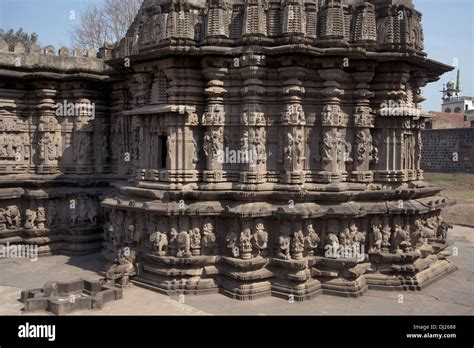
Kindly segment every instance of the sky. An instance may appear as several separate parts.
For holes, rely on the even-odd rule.
[[[474,0],[413,0],[416,9],[422,12],[425,42],[425,50],[430,58],[450,65],[457,64],[461,71],[462,95],[474,97]],[[39,36],[40,44],[45,46],[50,44],[58,49],[62,46],[71,46],[68,33],[82,12],[91,4],[101,4],[105,0],[0,0],[0,29],[23,28],[27,33],[36,32]],[[440,80],[427,86],[423,90],[423,94],[427,99],[422,106],[425,111],[440,111],[442,85],[450,80],[456,78],[456,71],[443,75]]]

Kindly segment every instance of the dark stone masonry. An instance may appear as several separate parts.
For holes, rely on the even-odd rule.
[[[460,128],[456,129],[423,130],[422,134],[423,149],[422,152],[422,169],[431,172],[453,172],[474,173],[474,128]]]
[[[448,258],[447,228],[440,211],[451,202],[437,195],[441,189],[424,184],[420,164],[425,114],[419,115],[420,89],[453,68],[429,59],[423,51],[421,16],[409,0],[282,0],[191,0],[146,0],[124,39],[116,45],[106,45],[96,58],[94,52],[58,50],[48,45],[41,54],[34,45],[27,53],[20,44],[10,53],[5,43],[0,43],[0,243],[37,245],[42,255],[60,252],[80,254],[100,251],[109,264],[104,274],[110,281],[124,286],[128,281],[164,293],[202,294],[218,292],[243,300],[271,295],[303,301],[321,293],[358,297],[369,288],[389,290],[419,290],[456,268]],[[394,112],[387,105],[416,105],[411,109]]]

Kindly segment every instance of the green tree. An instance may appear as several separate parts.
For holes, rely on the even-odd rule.
[[[0,39],[3,39],[9,46],[9,50],[13,50],[14,46],[19,42],[23,44],[27,50],[33,44],[38,44],[38,35],[35,33],[29,34],[23,31],[23,28],[19,28],[16,32],[12,29],[6,30],[0,29]]]

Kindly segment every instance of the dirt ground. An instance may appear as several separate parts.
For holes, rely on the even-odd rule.
[[[457,204],[444,210],[443,215],[445,220],[452,224],[465,226],[474,227],[474,174],[454,173],[424,173],[425,181],[434,185],[444,188],[441,194],[445,197],[456,200]]]

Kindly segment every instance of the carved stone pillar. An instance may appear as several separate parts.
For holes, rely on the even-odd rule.
[[[428,82],[425,76],[418,76],[413,77],[411,81],[413,94],[413,101],[414,107],[418,109],[421,115],[416,115],[412,121],[412,126],[414,130],[415,144],[415,164],[414,169],[415,171],[413,180],[417,179],[422,181],[423,177],[423,171],[421,168],[421,157],[422,145],[421,130],[425,128],[425,120],[426,120],[421,112],[421,107],[418,105],[424,101],[425,101],[425,97],[421,93],[421,88],[425,86]],[[422,44],[423,40],[421,40],[421,48]]]
[[[323,103],[321,117],[322,132],[321,137],[321,147],[322,173],[323,181],[327,182],[342,181],[346,174],[345,164],[348,159],[349,147],[346,137],[346,131],[348,120],[347,115],[341,110],[340,97],[343,93],[340,82],[344,80],[345,73],[339,69],[324,69],[317,71],[325,81],[323,84],[325,88],[321,92],[323,99]]]
[[[240,122],[241,136],[241,153],[245,154],[248,160],[244,163],[240,163],[240,182],[245,183],[261,183],[265,182],[267,156],[266,141],[266,125],[267,123],[264,110],[261,104],[265,90],[260,79],[265,73],[263,66],[264,56],[251,53],[245,53],[240,60],[240,71],[243,81],[243,85],[241,89],[242,102],[242,106]]]
[[[203,177],[203,180],[209,182],[218,182],[225,181],[223,166],[224,138],[224,134],[225,112],[223,103],[224,96],[227,92],[224,86],[223,79],[228,72],[227,68],[217,66],[212,61],[204,61],[205,67],[203,70],[203,74],[206,78],[208,82],[205,91],[207,98],[207,103],[205,111],[202,117],[202,124],[205,128],[203,143],[203,148],[206,158],[206,165]]]
[[[406,65],[402,63],[395,68],[393,66],[383,65],[378,69],[382,71],[376,78],[379,82],[374,92],[375,98],[372,99],[371,104],[377,114],[374,133],[375,142],[380,142],[378,151],[379,161],[375,166],[374,175],[376,181],[393,182],[400,182],[406,179],[406,170],[402,168],[406,158],[406,147],[408,143],[404,140],[405,134],[405,122],[413,117],[412,110],[413,106],[411,102],[411,92],[407,85],[410,77]],[[392,69],[397,72],[386,72],[387,69]]]
[[[281,136],[283,137],[282,142],[284,145],[282,149],[282,161],[284,170],[282,173],[282,181],[286,183],[296,183],[300,184],[305,182],[306,142],[305,129],[304,127],[306,123],[305,116],[302,104],[302,96],[305,92],[302,82],[305,72],[305,70],[295,67],[289,68],[279,68],[280,75],[283,80],[283,95],[285,110],[281,116],[282,131]]]
[[[352,73],[353,78],[357,83],[355,93],[356,99],[353,116],[353,129],[352,154],[347,155],[351,157],[352,171],[349,178],[353,181],[362,182],[371,182],[373,179],[373,174],[369,169],[371,161],[373,160],[373,154],[378,150],[374,150],[374,143],[371,131],[374,127],[374,117],[370,105],[369,99],[373,94],[369,89],[368,83],[372,80],[374,74],[370,72]]]
[[[68,115],[68,106],[75,100],[56,100],[56,105],[53,100],[57,97],[58,93],[55,85],[51,85],[49,89],[42,89],[35,92],[38,98],[38,108],[40,111],[40,115],[38,127],[38,143],[37,152],[39,160],[38,172],[44,174],[51,173],[55,173],[59,171],[58,160],[61,156],[61,140],[57,118],[60,119]],[[20,159],[26,155],[23,153],[18,153]]]

